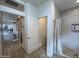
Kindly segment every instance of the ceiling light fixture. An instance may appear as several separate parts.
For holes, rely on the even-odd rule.
[[[76,3],[79,3],[79,0],[76,0]]]

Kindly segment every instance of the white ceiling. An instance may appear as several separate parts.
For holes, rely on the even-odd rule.
[[[47,1],[48,0],[23,0],[21,1],[27,2],[27,1],[34,5],[34,6],[38,7]]]
[[[67,10],[71,8],[78,7],[79,5],[79,3],[76,3],[76,0],[54,0],[55,4],[56,4],[56,8],[60,11],[62,11]]]

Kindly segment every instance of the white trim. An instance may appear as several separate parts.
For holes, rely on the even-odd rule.
[[[41,47],[41,44],[38,45],[38,46],[32,49],[28,50],[28,54],[31,54],[32,53]]]
[[[64,54],[55,54],[61,56],[62,56],[66,58],[72,58]]]
[[[22,16],[25,16],[25,13],[21,11],[16,10],[12,8],[7,7],[2,5],[0,5],[0,11],[9,13]]]

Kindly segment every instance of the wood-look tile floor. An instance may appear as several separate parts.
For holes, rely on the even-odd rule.
[[[28,55],[26,52],[25,54],[25,52],[21,45],[17,40],[17,42],[13,42],[9,41],[11,42],[7,41],[9,42],[4,42],[3,47],[3,56],[9,56],[11,58],[48,58],[46,54],[45,46],[42,46],[38,49],[32,53]],[[52,56],[52,58],[61,58],[61,56],[57,56],[56,55]]]
[[[46,51],[46,49],[44,45],[42,46],[38,49],[32,53],[28,55],[24,50],[22,47],[20,42],[18,41],[6,40],[6,39],[2,41],[2,56],[7,56],[11,58],[48,58],[46,54],[47,54]],[[61,56],[54,55],[54,56],[51,57],[53,58],[61,58]]]
[[[45,47],[43,46],[38,49],[32,53],[28,55],[26,52],[25,54],[25,52],[21,45],[17,40],[17,42],[9,41],[4,41],[2,45],[3,46],[2,53],[3,56],[10,56],[12,58],[42,58],[46,57],[47,59],[46,50],[45,52]]]
[[[9,56],[11,58],[48,58],[46,54],[46,50],[44,49],[46,49],[44,45],[42,46],[38,49],[32,53],[28,55],[24,50],[21,45],[22,44],[18,42],[20,41],[14,41],[16,42],[10,41],[4,41],[2,45],[3,46],[2,55],[3,56]],[[61,56],[53,55],[52,58],[63,58],[65,57]]]

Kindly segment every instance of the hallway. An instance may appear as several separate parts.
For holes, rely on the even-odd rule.
[[[12,57],[15,58],[16,57],[17,58],[17,57],[26,57],[26,58],[29,57],[29,58],[37,58],[38,57],[38,58],[42,58],[43,57],[43,58],[47,58],[48,53],[50,55],[51,54],[51,57],[53,52],[52,48],[53,49],[53,41],[51,40],[53,38],[49,36],[52,36],[53,32],[52,32],[53,31],[53,28],[52,28],[53,26],[51,24],[53,24],[52,19],[50,20],[51,17],[53,16],[54,17],[53,15],[51,15],[52,11],[51,11],[51,7],[55,7],[52,4],[53,4],[53,1],[52,0],[47,0],[47,1],[46,0],[38,0],[36,1],[34,0],[35,1],[31,0],[30,1],[28,0],[28,2],[26,0],[21,0],[19,1],[19,0],[0,0],[1,3],[0,3],[0,21],[2,22],[0,24],[1,24],[1,30],[0,31],[1,31],[1,40],[2,40],[2,42],[0,42],[0,44],[2,44],[2,46],[0,48],[3,48],[1,49],[2,51],[1,51],[2,52],[1,55],[3,55],[3,56],[9,56],[9,57]],[[47,28],[44,29],[46,30],[45,36],[44,37],[47,38],[47,37],[51,39],[48,39],[48,41],[47,40],[45,41],[46,42],[46,46],[47,48],[44,47],[44,46],[41,45],[44,43],[43,40],[41,41],[39,39],[42,39],[39,37],[39,33],[38,32],[39,31],[39,24],[38,24],[38,19],[40,17],[46,16],[47,17],[47,21],[49,24],[47,24],[48,26]],[[18,37],[13,39],[13,38],[11,38],[12,36],[11,35],[14,35]],[[9,35],[8,32],[10,33],[10,29],[12,33]],[[50,48],[50,42],[51,42],[51,48]],[[27,53],[32,53],[28,55]],[[3,33],[3,32],[7,32],[7,33]],[[49,35],[47,35],[47,31]],[[3,26],[4,24],[5,26]],[[11,25],[10,27],[9,25]],[[6,36],[4,36],[5,34]],[[18,40],[16,41],[16,39]],[[46,49],[48,50],[46,51]],[[25,52],[27,52],[26,54]],[[31,2],[33,2],[31,3]],[[38,3],[36,4],[36,3]],[[45,11],[45,10],[47,10]],[[49,29],[47,30],[47,29]],[[10,38],[8,39],[8,38]],[[23,43],[21,44],[21,43]],[[24,50],[26,50],[24,51]],[[50,52],[50,51],[52,51]],[[51,3],[52,2],[52,3]],[[51,6],[52,5],[52,6]],[[51,6],[51,7],[50,6]],[[43,9],[44,8],[44,9]],[[51,12],[50,12],[51,11]],[[50,15],[51,15],[51,16]],[[49,20],[50,20],[50,21]],[[13,33],[13,34],[12,34]],[[4,36],[4,37],[3,36]],[[5,37],[6,37],[6,38]],[[40,46],[41,46],[41,47]],[[48,51],[48,52],[47,51]]]
[[[78,40],[79,36],[78,32],[77,35],[76,33],[72,32],[72,27],[73,23],[75,25],[79,25],[79,23],[77,23],[79,18],[77,19],[73,17],[70,17],[70,16],[79,15],[79,14],[75,14],[75,11],[74,14],[72,10],[72,15],[71,15],[71,11],[67,13],[67,12],[64,13],[63,11],[67,10],[62,6],[66,7],[66,6],[62,4],[66,1],[64,0],[59,0],[61,1],[55,0],[0,0],[0,59],[1,57],[10,58],[50,58],[48,57],[53,58],[64,58],[68,56],[64,55],[63,51],[64,51],[65,53],[65,51],[69,53],[69,50],[65,50],[65,49],[63,50],[63,45],[62,47],[63,43],[64,43],[64,44],[69,46],[70,44],[73,48],[73,46],[76,47],[74,46],[79,46]],[[76,42],[76,44],[73,44],[70,40],[69,42],[70,38],[74,40],[71,41]],[[74,56],[78,57],[77,55],[79,54],[75,53],[70,53],[71,54],[76,55]],[[79,27],[77,26],[78,27],[77,29],[79,30]],[[65,15],[67,16],[69,17],[65,17]],[[77,5],[72,4],[75,6]],[[67,9],[69,9],[68,6]],[[76,13],[78,12],[77,10]],[[68,34],[70,33],[71,35]],[[76,36],[74,35],[75,34],[76,34]],[[69,21],[70,19],[70,23]],[[73,35],[73,39],[72,37]],[[62,3],[59,3],[60,2]],[[70,6],[70,3],[69,4]],[[64,20],[65,19],[67,20]],[[75,19],[77,20],[74,20]],[[75,39],[76,38],[78,39]],[[63,38],[63,41],[62,40]],[[69,57],[69,54],[68,55]]]

